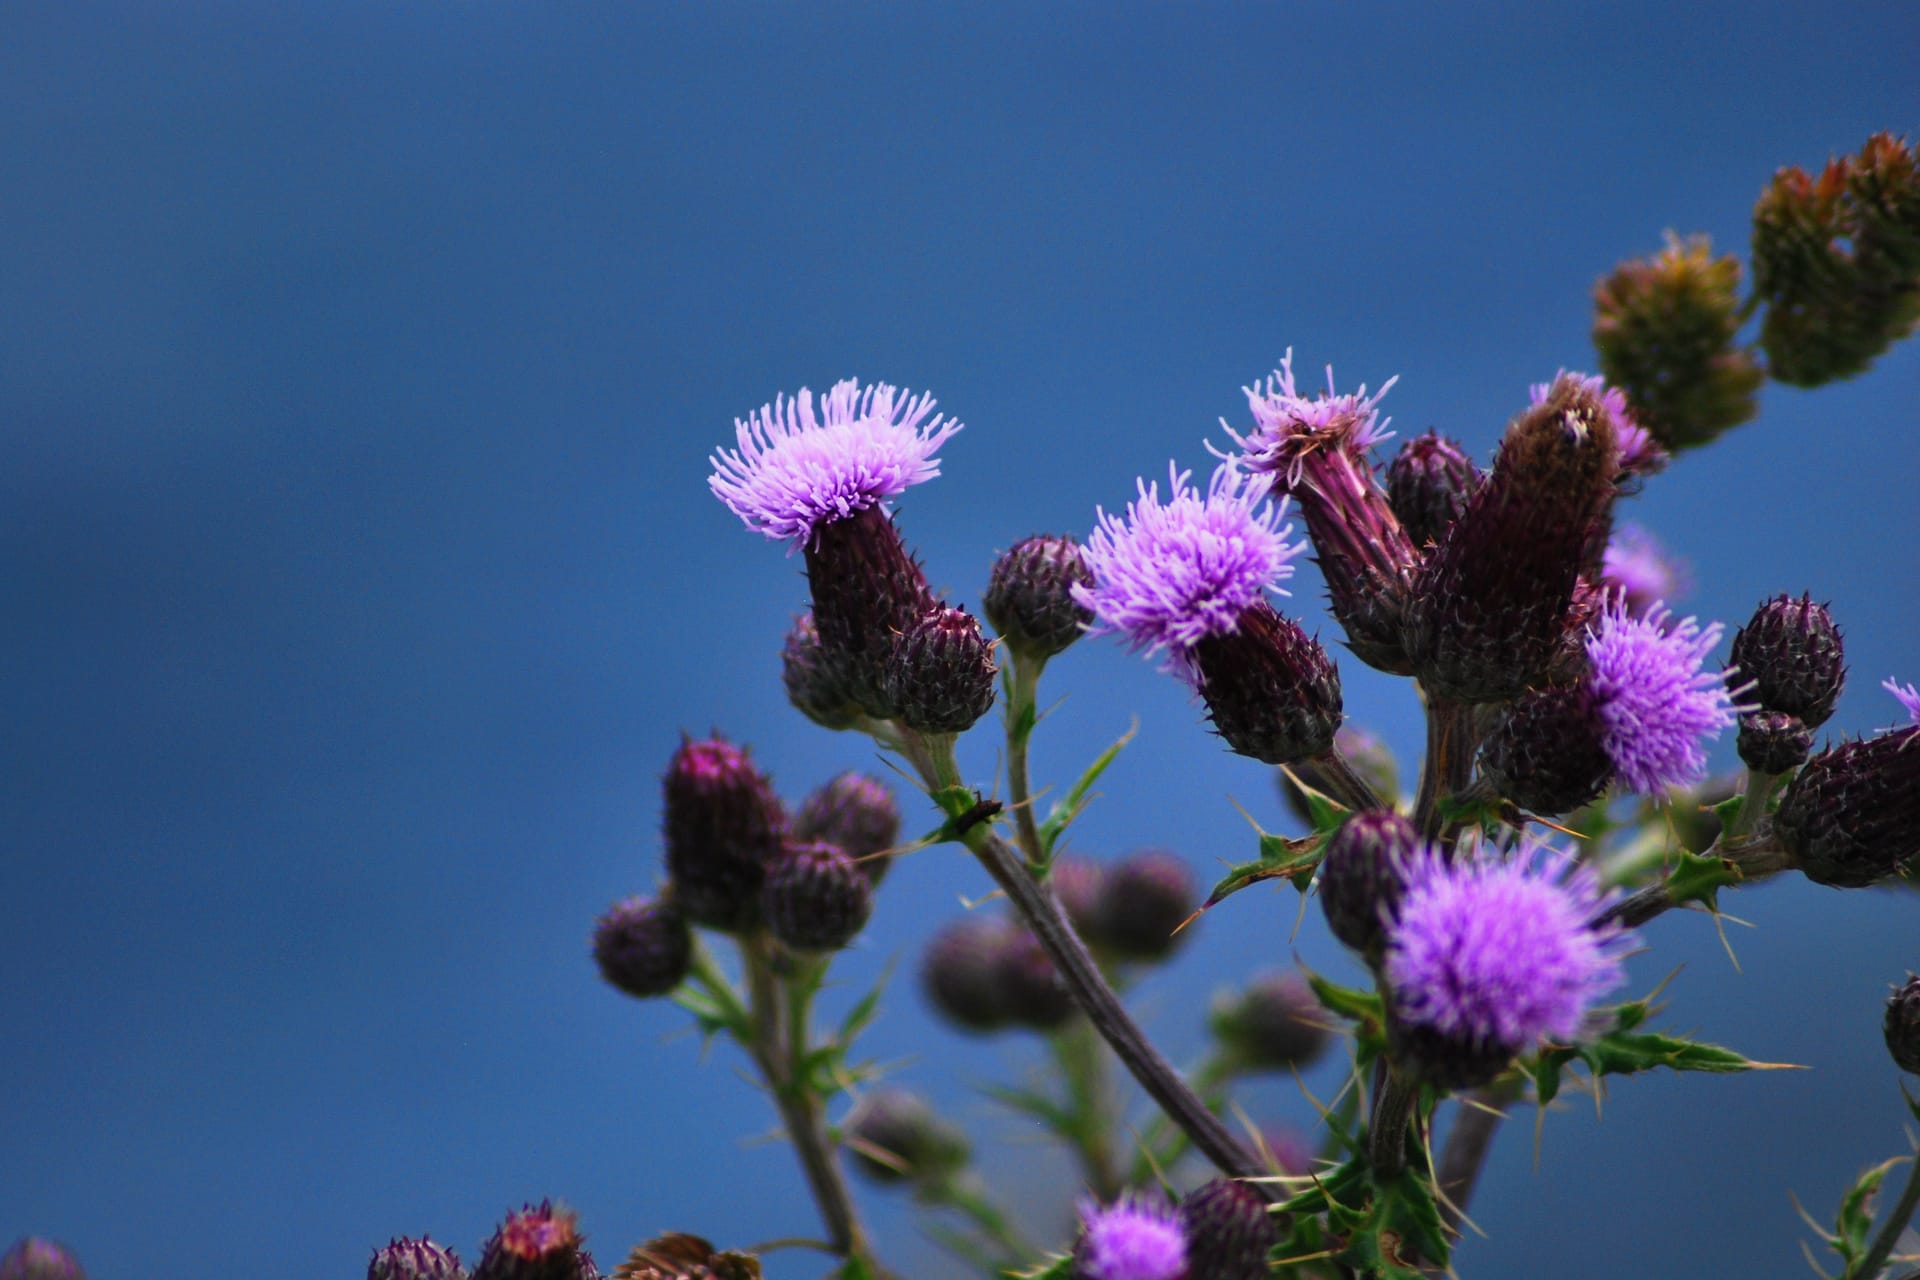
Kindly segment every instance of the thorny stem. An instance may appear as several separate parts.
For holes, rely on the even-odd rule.
[[[1001,1253],[1004,1262],[1016,1267],[1034,1255],[1034,1248],[1018,1234],[1002,1211],[991,1200],[977,1177],[965,1172],[926,1188],[920,1198],[929,1205],[952,1208],[968,1219]]]
[[[1423,691],[1426,700],[1427,746],[1412,820],[1425,838],[1439,841],[1451,848],[1453,835],[1442,831],[1441,801],[1464,790],[1471,780],[1476,749],[1473,706]]]
[[[1855,1266],[1847,1271],[1843,1280],[1872,1280],[1889,1257],[1898,1239],[1920,1205],[1920,1157],[1910,1161],[1909,1173],[1900,1198],[1886,1219],[1868,1251]]]
[[[1419,1095],[1419,1084],[1397,1070],[1389,1069],[1375,1100],[1369,1131],[1369,1161],[1377,1177],[1387,1179],[1397,1176],[1406,1167],[1406,1133],[1416,1108]]]
[[[1723,839],[1734,839],[1752,834],[1767,811],[1771,795],[1786,775],[1764,773],[1749,768],[1740,804]]]
[[[1168,1170],[1186,1151],[1190,1144],[1185,1133],[1176,1128],[1170,1136],[1166,1133],[1169,1123],[1164,1113],[1156,1113],[1136,1142],[1139,1148],[1129,1178],[1130,1183],[1144,1184],[1154,1177],[1156,1172]],[[1225,1095],[1219,1090],[1236,1072],[1230,1056],[1217,1053],[1205,1060],[1192,1072],[1191,1085],[1212,1109],[1224,1105]]]
[[[1007,698],[1005,713],[1008,756],[1007,761],[1009,795],[1020,846],[1030,866],[1044,866],[1046,862],[1032,808],[1029,774],[1028,747],[1036,719],[1036,692],[1038,679],[1045,660],[1031,661],[1015,653],[1005,670],[1004,681]]]
[[[1311,763],[1328,794],[1355,812],[1385,808],[1385,804],[1365,779],[1358,774],[1337,747],[1330,747],[1327,751],[1311,758]]]
[[[1728,862],[1733,884],[1747,883],[1785,870],[1791,865],[1787,853],[1767,835],[1736,838],[1730,841],[1724,834],[1702,857],[1719,857]],[[1627,928],[1634,928],[1681,904],[1675,900],[1668,882],[1663,880],[1621,899],[1594,920],[1596,926],[1617,922]]]

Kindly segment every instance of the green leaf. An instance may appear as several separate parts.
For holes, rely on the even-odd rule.
[[[710,1041],[714,1035],[725,1032],[744,1044],[752,1042],[753,1029],[744,1019],[731,1016],[730,1010],[706,992],[693,985],[684,984],[669,994],[672,1001],[693,1015],[704,1038]]]
[[[1329,833],[1340,825],[1349,813],[1347,807],[1312,786],[1292,770],[1283,765],[1282,770],[1304,801],[1315,833],[1324,834]]]
[[[1233,866],[1213,888],[1198,910],[1203,913],[1233,894],[1262,881],[1276,879],[1290,879],[1304,891],[1320,861],[1317,836],[1295,841],[1272,835],[1263,835],[1260,839],[1261,856],[1258,860]]]
[[[1665,881],[1671,901],[1677,904],[1700,900],[1711,908],[1717,907],[1717,889],[1740,882],[1741,875],[1731,862],[1724,859],[1692,853],[1682,849],[1677,853],[1677,861]]]
[[[1550,1047],[1540,1051],[1526,1068],[1534,1080],[1542,1106],[1558,1095],[1563,1069],[1576,1060],[1584,1063],[1595,1076],[1633,1074],[1659,1068],[1710,1073],[1734,1073],[1755,1070],[1787,1069],[1789,1065],[1755,1061],[1722,1046],[1656,1033],[1634,1032],[1651,1011],[1645,1002],[1633,1002],[1615,1009],[1615,1027],[1593,1041],[1579,1045]]]
[[[1320,1003],[1327,1009],[1357,1022],[1384,1024],[1384,1004],[1379,993],[1341,986],[1309,970],[1301,969]]]
[[[881,996],[890,978],[893,967],[891,961],[873,986],[845,1015],[833,1037],[834,1041],[843,1048],[851,1045],[877,1015]]]
[[[1042,853],[1050,861],[1058,839],[1089,803],[1089,792],[1098,779],[1113,762],[1138,731],[1137,719],[1131,728],[1098,756],[1087,768],[1066,795],[1051,806],[1048,816],[1038,829]]]
[[[869,1267],[864,1259],[857,1257],[848,1258],[842,1266],[832,1273],[833,1280],[880,1280],[873,1269]]]
[[[1844,1195],[1836,1217],[1835,1234],[1827,1242],[1844,1260],[1847,1272],[1851,1273],[1855,1264],[1866,1252],[1874,1214],[1874,1199],[1886,1176],[1892,1168],[1906,1161],[1909,1157],[1895,1157],[1863,1173]]]

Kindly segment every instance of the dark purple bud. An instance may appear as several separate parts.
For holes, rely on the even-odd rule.
[[[1104,947],[1100,934],[1099,903],[1106,872],[1099,862],[1074,854],[1060,854],[1050,864],[1048,882],[1073,928],[1090,947]]]
[[[74,1255],[62,1245],[44,1238],[27,1237],[20,1240],[0,1258],[0,1280],[86,1280],[86,1275]]]
[[[914,621],[900,636],[887,665],[885,687],[897,718],[908,727],[926,733],[953,734],[969,729],[993,704],[996,672],[989,643],[983,636],[976,621],[963,609],[937,606]]]
[[[1010,651],[1041,661],[1059,654],[1080,637],[1093,619],[1092,611],[1076,602],[1071,593],[1075,585],[1091,589],[1094,580],[1083,550],[1071,537],[1036,535],[1017,543],[996,561],[982,603],[983,613]]]
[[[1077,1007],[1067,986],[1037,938],[1023,927],[1015,926],[1008,935],[999,957],[998,974],[1009,1018],[1016,1025],[1038,1031],[1052,1031],[1066,1023],[1076,1012]]]
[[[1408,615],[1408,642],[1420,680],[1429,691],[1463,702],[1506,701],[1544,683],[1565,642],[1576,585],[1587,557],[1597,557],[1621,464],[1615,417],[1586,378],[1563,373],[1537,403],[1518,415],[1508,427],[1490,475],[1418,570]]]
[[[880,856],[899,842],[900,814],[891,789],[877,778],[851,770],[835,777],[809,795],[793,820],[793,837],[804,842],[823,841],[837,846],[856,861],[871,883],[877,886],[891,865],[891,857]]]
[[[1415,548],[1438,542],[1464,510],[1485,477],[1457,442],[1432,430],[1405,443],[1388,468],[1387,486],[1390,503]]]
[[[745,750],[718,737],[704,741],[685,741],[672,759],[664,779],[665,868],[676,887],[676,903],[691,922],[719,929],[740,929],[755,923],[765,868],[780,849],[786,826],[784,811],[767,778],[751,762]]]
[[[1512,704],[1483,742],[1480,758],[1484,777],[1504,799],[1541,816],[1568,813],[1600,797],[1613,775],[1613,764],[1602,744],[1602,728],[1594,696],[1585,684],[1531,691]]]
[[[1217,1178],[1186,1194],[1179,1206],[1187,1237],[1188,1276],[1196,1280],[1263,1280],[1269,1273],[1267,1254],[1278,1244],[1279,1234],[1264,1197],[1246,1183]]]
[[[772,934],[788,946],[805,951],[833,951],[844,947],[856,937],[872,913],[872,883],[857,865],[842,849],[827,843],[791,843],[768,873],[763,893],[763,915]]]
[[[992,916],[968,915],[938,930],[923,955],[922,984],[935,1010],[962,1029],[977,1032],[997,1031],[1007,1025],[1011,1017],[1001,985],[1001,959],[1016,928],[1006,921]]]
[[[692,933],[682,913],[670,898],[632,897],[616,905],[598,921],[593,938],[593,956],[604,979],[619,990],[639,998],[663,996],[675,989],[687,976],[692,958]]]
[[[1920,1074],[1920,978],[1910,974],[1908,979],[1888,1000],[1883,1027],[1887,1048],[1897,1066],[1905,1072]]]
[[[1336,732],[1334,748],[1388,807],[1396,803],[1399,793],[1397,763],[1391,749],[1384,740],[1367,730],[1348,723]],[[1285,772],[1276,772],[1282,796],[1292,814],[1304,828],[1311,829],[1315,821],[1305,797]],[[1303,782],[1324,794],[1332,794],[1316,763],[1309,759],[1289,766]]]
[[[539,1206],[529,1206],[516,1213],[510,1213],[486,1245],[471,1280],[599,1280],[592,1258],[581,1250],[583,1238],[577,1228],[577,1214],[544,1200]]]
[[[782,680],[789,702],[810,720],[824,728],[837,731],[856,727],[863,712],[850,694],[847,677],[822,646],[813,616],[811,612],[799,616],[785,640],[782,653]]]
[[[1737,630],[1730,651],[1731,683],[1742,686],[1751,680],[1752,689],[1741,696],[1764,710],[1782,712],[1797,718],[1809,729],[1817,728],[1830,717],[1844,685],[1845,670],[1843,639],[1826,606],[1812,603],[1807,593],[1797,601],[1784,593],[1760,604],[1747,625]]]
[[[423,1237],[419,1239],[395,1238],[384,1248],[376,1250],[368,1266],[367,1280],[465,1280],[466,1274],[454,1250]],[[0,1275],[7,1274],[0,1268]]]
[[[1198,896],[1190,870],[1181,858],[1170,851],[1151,849],[1130,854],[1105,871],[1093,912],[1096,922],[1093,932],[1108,953],[1120,960],[1153,961],[1167,957],[1186,934],[1177,931],[1197,907]]]
[[[1796,717],[1777,711],[1761,711],[1740,715],[1737,745],[1738,755],[1748,767],[1759,773],[1780,774],[1798,767],[1807,760],[1812,744],[1812,731]]]
[[[1457,1091],[1478,1088],[1492,1082],[1512,1063],[1519,1051],[1517,1046],[1478,1038],[1466,1030],[1447,1032],[1428,1024],[1410,1023],[1398,1018],[1389,1018],[1388,1053],[1395,1064],[1415,1078],[1442,1090]]]
[[[1256,976],[1242,992],[1217,999],[1210,1015],[1213,1032],[1230,1053],[1236,1065],[1248,1070],[1283,1070],[1310,1065],[1325,1051],[1331,1040],[1327,1016],[1307,982],[1296,973],[1273,973]]]
[[[1324,752],[1332,745],[1343,712],[1339,672],[1318,642],[1306,636],[1299,626],[1262,602],[1244,611],[1234,633],[1208,635],[1191,649],[1190,660],[1216,730],[1235,752],[1269,764],[1293,764]]]
[[[876,505],[851,516],[818,524],[805,548],[815,627],[824,660],[843,675],[848,695],[867,715],[891,719],[897,711],[885,692],[886,666],[896,640],[922,615],[938,607],[919,566],[906,549],[890,517]]]
[[[970,1154],[964,1134],[939,1119],[925,1100],[913,1093],[897,1088],[881,1088],[865,1094],[842,1127],[851,1140],[847,1145],[855,1168],[879,1184],[908,1182],[937,1186],[966,1164]]]
[[[1774,819],[1774,828],[1784,846],[1811,881],[1836,887],[1863,887],[1893,874],[1920,854],[1920,725],[1863,740],[1848,742],[1813,755],[1788,786]]]
[[[1328,840],[1318,876],[1318,892],[1333,936],[1371,961],[1375,961],[1384,953],[1387,937],[1382,915],[1396,909],[1404,886],[1404,861],[1421,842],[1417,829],[1407,817],[1390,810],[1371,810],[1352,814]]]

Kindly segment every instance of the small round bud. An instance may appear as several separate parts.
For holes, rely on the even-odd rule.
[[[1015,1024],[1035,1031],[1050,1031],[1059,1028],[1073,1016],[1077,1007],[1063,979],[1037,938],[1023,927],[1015,926],[1008,936],[999,958],[998,973],[1009,1018]]]
[[[865,1095],[845,1122],[844,1130],[852,1140],[847,1146],[855,1168],[875,1182],[883,1184],[906,1182],[936,1185],[965,1165],[970,1155],[964,1135],[939,1119],[921,1096],[901,1089],[880,1088]]]
[[[376,1250],[368,1266],[367,1280],[465,1280],[466,1274],[455,1252],[424,1237],[419,1239],[395,1238],[384,1248]]]
[[[1897,1066],[1905,1072],[1920,1074],[1920,978],[1910,974],[1908,980],[1888,999],[1883,1028],[1887,1048]]]
[[[1177,930],[1192,914],[1198,899],[1190,870],[1182,859],[1170,851],[1149,849],[1130,854],[1105,872],[1095,904],[1095,933],[1104,948],[1118,960],[1156,961],[1169,955],[1185,935]]]
[[[583,1238],[577,1228],[577,1214],[544,1200],[538,1207],[529,1205],[519,1212],[509,1214],[486,1245],[471,1280],[598,1280],[598,1272],[590,1256],[581,1250]]]
[[[872,884],[858,866],[839,847],[824,843],[791,843],[768,874],[763,893],[763,909],[766,922],[773,935],[789,946],[802,951],[830,951],[846,947],[865,925],[872,911]]]
[[[1306,636],[1299,626],[1262,601],[1242,612],[1235,632],[1207,635],[1194,646],[1188,657],[1217,732],[1233,751],[1268,764],[1292,764],[1325,752],[1332,744],[1341,719],[1342,699],[1339,672],[1318,642]]]
[[[1267,1255],[1279,1241],[1278,1231],[1264,1198],[1246,1183],[1216,1178],[1184,1196],[1178,1208],[1186,1230],[1189,1276],[1209,1280],[1263,1280],[1269,1273]]]
[[[1828,720],[1844,685],[1845,669],[1842,636],[1825,606],[1813,603],[1806,593],[1797,601],[1783,594],[1761,603],[1746,626],[1737,631],[1731,646],[1730,661],[1736,671],[1731,680],[1736,684],[1753,683],[1745,697],[1764,709],[1796,716],[1810,731]]]
[[[888,871],[892,858],[879,856],[898,842],[901,817],[891,789],[874,777],[849,770],[811,793],[793,819],[793,836],[800,841],[832,843],[853,858],[870,881],[876,886]]]
[[[1023,540],[1001,555],[994,565],[982,605],[986,617],[1010,650],[1023,656],[1043,660],[1056,656],[1080,637],[1093,618],[1092,611],[1079,604],[1071,594],[1075,584],[1090,590],[1094,581],[1083,550],[1072,538],[1038,534]]]
[[[1601,796],[1615,769],[1603,743],[1603,727],[1592,690],[1584,683],[1568,687],[1553,687],[1531,691],[1512,704],[1484,741],[1480,759],[1487,780],[1506,799],[1538,815],[1565,814]]]
[[[1737,748],[1740,759],[1758,773],[1779,774],[1798,767],[1806,761],[1812,747],[1812,731],[1796,717],[1782,712],[1760,711],[1740,715]]]
[[[1104,867],[1094,860],[1074,854],[1059,854],[1050,864],[1048,881],[1062,910],[1075,930],[1090,947],[1104,947],[1099,914],[1099,902],[1106,876]]]
[[[1371,731],[1348,723],[1336,732],[1334,748],[1385,804],[1394,806],[1399,795],[1397,763],[1389,746]],[[1314,818],[1303,794],[1285,772],[1276,771],[1283,800],[1303,828],[1312,829]],[[1325,794],[1329,788],[1318,767],[1310,760],[1302,760],[1289,767],[1304,783]]]
[[[1378,959],[1387,944],[1383,916],[1397,906],[1403,886],[1402,863],[1421,842],[1416,828],[1409,819],[1391,810],[1373,810],[1354,814],[1328,839],[1318,878],[1319,896],[1333,936],[1371,961]]]
[[[703,741],[684,740],[663,778],[665,867],[676,888],[676,902],[691,922],[719,929],[736,929],[750,926],[757,918],[759,894],[767,863],[778,853],[786,825],[784,811],[767,778],[752,763],[745,750],[719,737]]]
[[[1848,742],[1813,755],[1788,786],[1774,818],[1774,829],[1784,846],[1810,880],[1835,887],[1863,887],[1893,874],[1920,855],[1920,725],[1859,741]]]
[[[993,705],[995,668],[990,647],[973,618],[962,608],[938,607],[922,615],[901,634],[886,665],[885,688],[888,700],[896,709],[897,718],[908,727],[925,733],[959,733],[972,726]]]
[[[1211,1019],[1214,1033],[1244,1068],[1282,1070],[1309,1065],[1325,1051],[1331,1038],[1325,1013],[1307,982],[1297,973],[1267,973],[1254,978],[1243,992],[1215,999]]]
[[[86,1280],[86,1275],[74,1255],[62,1245],[44,1238],[27,1237],[20,1240],[0,1258],[0,1280]]]
[[[593,935],[593,956],[604,979],[619,990],[639,998],[663,996],[675,989],[687,976],[692,958],[692,933],[683,915],[670,898],[651,899],[637,896],[615,905],[599,920]]]
[[[1002,918],[971,914],[945,926],[936,933],[924,953],[921,973],[923,986],[935,1010],[961,1029],[976,1032],[991,1032],[1007,1026],[1010,1016],[1001,986],[1000,962],[1014,927]]]
[[[1438,541],[1463,511],[1484,477],[1458,443],[1432,430],[1407,442],[1395,456],[1387,471],[1387,492],[1393,510],[1416,548]]]
[[[782,652],[782,680],[789,702],[810,720],[824,728],[838,731],[855,727],[863,714],[852,698],[845,676],[822,646],[812,612],[799,616],[784,640]]]

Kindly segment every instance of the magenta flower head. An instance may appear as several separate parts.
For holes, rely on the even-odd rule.
[[[395,1238],[384,1248],[376,1250],[368,1265],[367,1280],[465,1280],[466,1274],[455,1251],[423,1237],[419,1239]]]
[[[1327,392],[1310,399],[1298,393],[1291,371],[1291,350],[1263,385],[1244,388],[1256,425],[1243,437],[1221,422],[1241,451],[1240,461],[1249,472],[1269,477],[1273,493],[1293,496],[1300,504],[1327,585],[1331,609],[1349,635],[1349,647],[1367,664],[1398,674],[1412,673],[1401,634],[1411,571],[1420,556],[1375,473],[1367,451],[1390,436],[1377,405],[1396,379],[1389,379],[1376,395],[1334,393],[1330,367]]]
[[[1690,576],[1684,564],[1671,556],[1649,532],[1637,524],[1624,523],[1614,530],[1603,554],[1602,569],[1603,585],[1624,595],[1628,612],[1642,617],[1660,602],[1677,600],[1691,590]]]
[[[1598,398],[1612,420],[1619,448],[1619,467],[1623,476],[1649,475],[1663,469],[1669,460],[1669,454],[1648,431],[1637,423],[1630,412],[1624,392],[1607,384],[1603,378],[1562,369],[1555,380],[1572,379]],[[1535,405],[1546,403],[1554,384],[1540,383],[1530,386],[1531,402]]]
[[[1735,705],[1722,671],[1702,671],[1703,664],[1723,633],[1719,622],[1701,628],[1691,616],[1669,625],[1667,611],[1657,606],[1643,617],[1635,617],[1617,600],[1603,614],[1584,642],[1589,665],[1586,683],[1593,696],[1600,741],[1619,779],[1634,791],[1655,796],[1671,785],[1699,781],[1707,765],[1702,741],[1734,723],[1738,711],[1751,709]]]
[[[1188,1273],[1188,1248],[1185,1228],[1178,1210],[1131,1194],[1104,1208],[1090,1201],[1080,1206],[1083,1229],[1074,1252],[1074,1280],[1186,1280]]]
[[[1493,1079],[1516,1057],[1542,1041],[1569,1042],[1582,1035],[1595,1002],[1625,981],[1621,958],[1632,940],[1617,924],[1595,924],[1613,895],[1604,894],[1593,871],[1551,847],[1529,842],[1514,854],[1469,856],[1464,847],[1450,863],[1440,851],[1424,846],[1406,858],[1404,888],[1390,915],[1384,970],[1390,992],[1391,1032],[1396,1059],[1417,1076],[1445,1089],[1476,1087]]]

